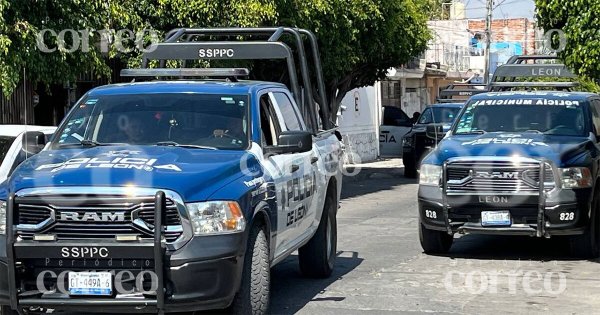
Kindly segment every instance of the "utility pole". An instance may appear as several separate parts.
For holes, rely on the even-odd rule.
[[[489,79],[490,63],[491,36],[492,36],[491,29],[492,20],[493,4],[493,0],[487,0],[486,7],[487,12],[486,16],[486,20],[485,33],[486,41],[484,71],[484,83],[488,85]]]

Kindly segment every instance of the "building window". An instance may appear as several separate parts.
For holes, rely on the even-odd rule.
[[[395,99],[401,99],[402,97],[402,93],[401,82],[395,82],[394,85],[394,94],[393,94]]]

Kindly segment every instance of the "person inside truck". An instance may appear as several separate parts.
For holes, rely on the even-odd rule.
[[[415,124],[418,122],[421,115],[419,112],[414,112],[411,119],[412,123]]]
[[[569,108],[565,108],[556,114],[551,118],[551,128],[544,133],[549,134],[574,135],[581,135],[585,129],[585,125],[583,117],[580,110]]]
[[[127,119],[127,123],[124,124],[122,130],[125,135],[127,139],[126,143],[134,144],[138,144],[143,142],[146,131],[145,132],[143,124],[138,117],[133,116]]]

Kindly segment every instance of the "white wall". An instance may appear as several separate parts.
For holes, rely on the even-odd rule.
[[[379,155],[379,124],[381,112],[380,84],[377,83],[373,86],[355,89],[347,93],[342,101],[340,113],[338,113],[338,122],[339,130],[343,137],[343,141],[346,147],[346,163],[354,164],[367,162],[376,160]]]

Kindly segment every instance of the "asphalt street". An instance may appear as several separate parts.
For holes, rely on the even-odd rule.
[[[330,279],[320,280],[302,278],[298,271],[297,257],[292,256],[272,270],[272,313],[277,314],[365,314],[447,313],[468,314],[506,313],[525,314],[539,313],[566,314],[585,314],[600,313],[600,260],[590,261],[569,258],[566,239],[536,239],[528,237],[507,237],[472,235],[457,237],[449,255],[431,256],[423,253],[418,240],[417,187],[416,180],[404,179],[401,160],[389,160],[368,165],[355,177],[345,178],[341,206],[338,216],[338,253],[336,270]]]

